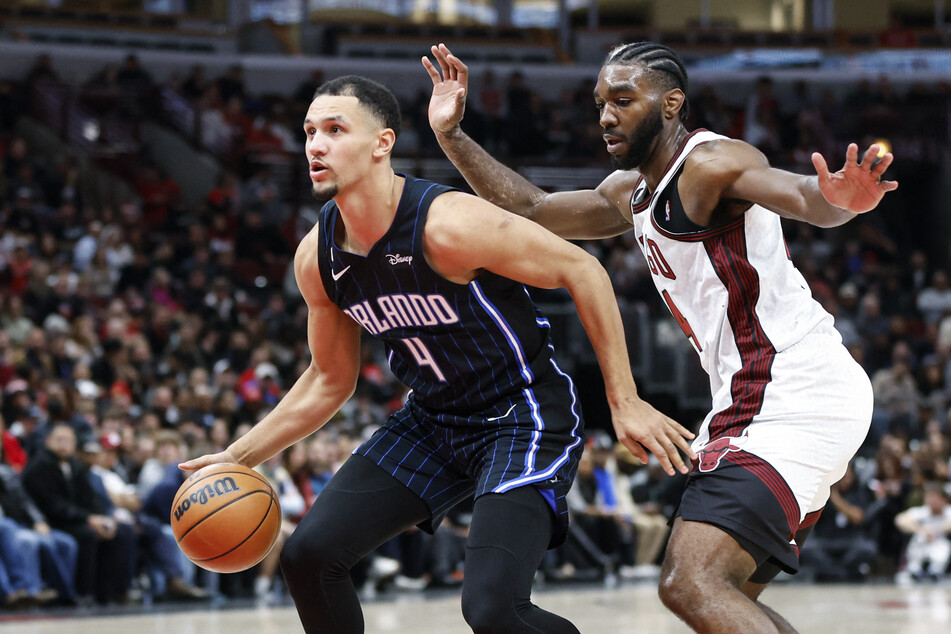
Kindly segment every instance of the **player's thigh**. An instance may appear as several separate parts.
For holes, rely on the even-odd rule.
[[[286,549],[299,549],[308,545],[325,551],[341,548],[362,557],[392,537],[425,520],[430,516],[428,507],[418,496],[370,460],[355,454],[349,458],[321,492],[313,506],[303,518],[287,543]]]
[[[692,585],[705,583],[728,584],[736,588],[741,588],[757,567],[757,560],[730,533],[710,523],[686,520],[679,516],[674,523],[661,574],[661,585],[668,584],[688,583]]]

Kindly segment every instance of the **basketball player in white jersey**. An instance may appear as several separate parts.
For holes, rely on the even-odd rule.
[[[840,225],[873,208],[897,183],[880,179],[894,158],[873,145],[860,158],[855,143],[848,147],[845,167],[832,174],[819,153],[812,156],[817,175],[803,176],[771,168],[763,154],[747,143],[702,130],[691,133],[685,129],[687,77],[682,60],[669,48],[648,42],[619,46],[605,59],[593,94],[608,151],[618,168],[594,190],[547,194],[495,160],[460,130],[467,90],[468,68],[442,44],[431,48],[438,68],[425,56],[422,61],[434,84],[429,111],[430,123],[444,151],[479,196],[536,221],[565,238],[588,239],[616,236],[633,228],[660,295],[695,350],[710,378],[713,405],[692,446],[698,454],[674,522],[660,581],[660,598],[693,629],[704,632],[795,632],[791,624],[757,599],[767,584],[780,570],[797,571],[799,548],[828,499],[829,492],[866,436],[872,412],[872,390],[867,376],[842,345],[832,319],[812,297],[807,283],[791,261],[782,235],[781,216],[825,227]]]

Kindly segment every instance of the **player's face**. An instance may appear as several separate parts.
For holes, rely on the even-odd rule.
[[[329,200],[338,194],[345,187],[363,177],[369,168],[379,128],[357,99],[351,96],[333,96],[321,95],[312,102],[305,117],[304,128],[306,137],[305,148],[313,194],[321,202]]]
[[[662,94],[652,87],[646,69],[639,65],[622,65],[616,64],[602,67],[594,93],[594,99],[599,111],[599,121],[604,131],[603,136],[609,153],[616,168],[627,170],[643,165],[650,157],[655,147],[655,142],[664,125],[662,106]]]

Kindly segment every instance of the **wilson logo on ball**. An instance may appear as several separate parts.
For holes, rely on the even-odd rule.
[[[181,519],[188,510],[195,504],[204,505],[213,497],[229,494],[240,490],[233,477],[225,477],[216,480],[212,483],[204,485],[197,491],[190,493],[179,505],[174,511],[174,516],[176,521]]]

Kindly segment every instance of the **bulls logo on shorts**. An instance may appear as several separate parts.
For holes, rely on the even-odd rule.
[[[722,437],[708,443],[698,452],[697,465],[700,472],[709,472],[715,470],[719,465],[722,458],[729,452],[741,450],[741,446],[746,442],[747,437],[744,436],[740,437]]]

